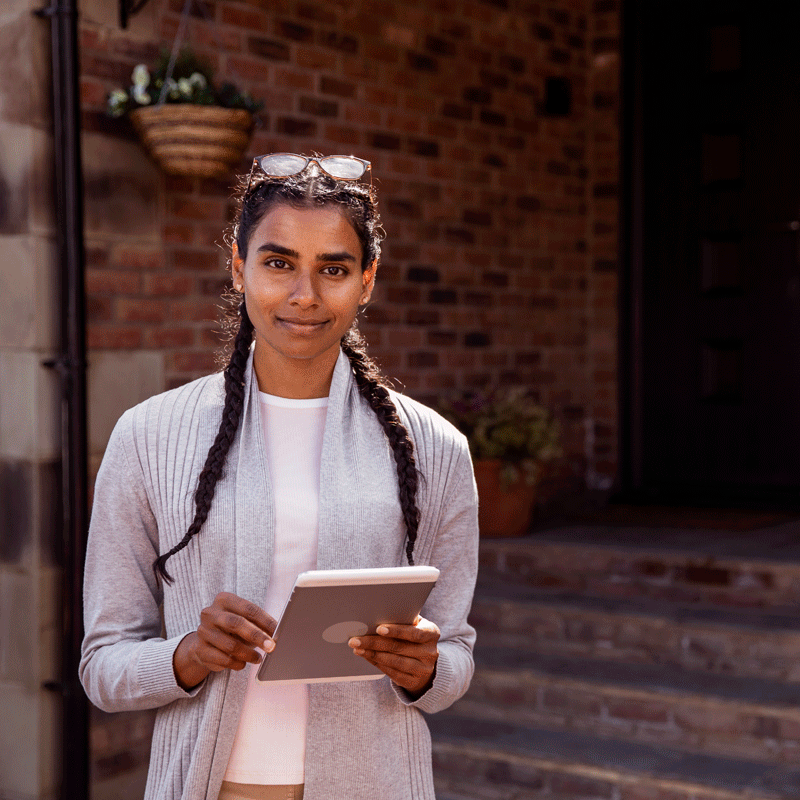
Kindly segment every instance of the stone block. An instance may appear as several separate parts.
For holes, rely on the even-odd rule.
[[[157,351],[94,351],[90,354],[89,373],[89,437],[90,453],[97,454],[104,450],[114,426],[123,411],[164,390],[164,358],[162,353]]]
[[[28,182],[29,230],[33,233],[52,235],[56,229],[55,212],[55,183],[54,142],[52,133],[46,129],[30,128],[30,157]]]
[[[54,566],[39,567],[38,574],[38,629],[37,680],[40,685],[47,681],[60,681],[60,652],[63,644],[61,619],[62,615],[62,570]]]
[[[39,461],[56,459],[60,452],[60,390],[58,378],[54,371],[42,366],[42,353],[26,351],[0,350],[0,451],[0,458]]]
[[[0,236],[0,347],[27,349],[54,350],[58,346],[59,334],[59,305],[60,295],[56,273],[54,243],[47,238],[35,236]]]
[[[161,223],[158,191],[162,182],[160,173],[137,142],[115,139],[95,133],[88,133],[83,136],[82,147],[85,190],[85,230],[88,237],[93,235],[135,237],[138,242],[145,241],[161,245]]]
[[[40,694],[18,684],[4,682],[0,687],[0,719],[6,721],[13,720],[14,724],[0,724],[0,797],[39,798],[39,746],[38,742],[39,724],[39,704]]]
[[[28,125],[14,124],[0,121],[0,234],[14,235],[27,233],[29,220],[29,178],[33,157],[32,150],[33,128]]]
[[[32,585],[33,579],[27,571],[2,567],[0,571],[0,679],[17,683],[26,686],[33,692],[36,688],[36,678],[37,672],[34,661],[36,636],[35,592]]]
[[[43,128],[49,125],[51,120],[50,69],[50,26],[45,21],[37,19],[27,10],[17,15],[5,14],[0,18],[0,63],[4,64],[0,75],[0,119],[10,122],[33,125]]]

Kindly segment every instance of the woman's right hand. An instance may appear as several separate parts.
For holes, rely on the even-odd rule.
[[[271,636],[276,628],[276,620],[257,605],[234,594],[225,592],[217,595],[212,605],[201,612],[201,621],[197,630],[184,637],[174,652],[173,667],[178,684],[187,691],[196,686],[212,672],[218,672],[225,669],[242,670],[247,663],[260,663],[262,657],[256,648],[269,652],[275,647]]]

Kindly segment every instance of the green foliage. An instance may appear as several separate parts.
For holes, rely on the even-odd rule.
[[[507,486],[523,475],[529,484],[537,482],[543,464],[562,455],[560,440],[561,429],[559,423],[548,410],[531,398],[524,388],[516,387],[504,390],[496,390],[488,394],[470,393],[456,400],[442,401],[439,406],[440,413],[457,427],[467,437],[473,459],[497,459],[503,462],[501,477]]]
[[[174,65],[171,77],[167,79],[170,53],[163,50],[151,72],[144,63],[137,65],[132,72],[132,85],[127,89],[115,89],[108,95],[107,110],[111,116],[118,117],[137,108],[158,103],[165,81],[167,85],[164,103],[185,103],[246,110],[254,114],[263,108],[263,102],[258,102],[246,93],[227,81],[217,88],[213,82],[213,69],[207,61],[197,55],[190,48],[186,47],[179,52]]]

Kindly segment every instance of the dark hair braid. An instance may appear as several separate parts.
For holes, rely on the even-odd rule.
[[[225,389],[225,401],[218,433],[208,453],[204,467],[200,474],[194,497],[195,505],[195,516],[184,537],[175,547],[155,560],[153,567],[157,577],[161,577],[166,583],[172,583],[173,579],[166,569],[166,563],[169,558],[187,546],[193,536],[199,532],[206,520],[214,497],[216,485],[222,474],[228,452],[236,434],[243,410],[245,374],[253,333],[253,326],[246,309],[244,300],[239,309],[240,325],[234,341],[233,351],[228,364],[224,371]]]
[[[414,453],[414,447],[407,430],[398,417],[397,410],[390,396],[386,382],[377,365],[367,354],[365,342],[355,324],[341,340],[341,348],[349,358],[360,394],[365,398],[376,415],[390,444],[396,465],[401,506],[407,532],[406,555],[410,565],[414,565],[413,552],[418,530],[420,515],[416,500],[419,478]]]

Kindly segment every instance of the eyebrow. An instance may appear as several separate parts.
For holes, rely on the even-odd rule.
[[[294,250],[272,242],[266,242],[257,248],[257,253],[270,252],[293,258],[299,258],[300,254]],[[355,256],[345,250],[340,252],[324,253],[318,254],[316,257],[318,261],[345,261],[355,263],[357,260]]]

